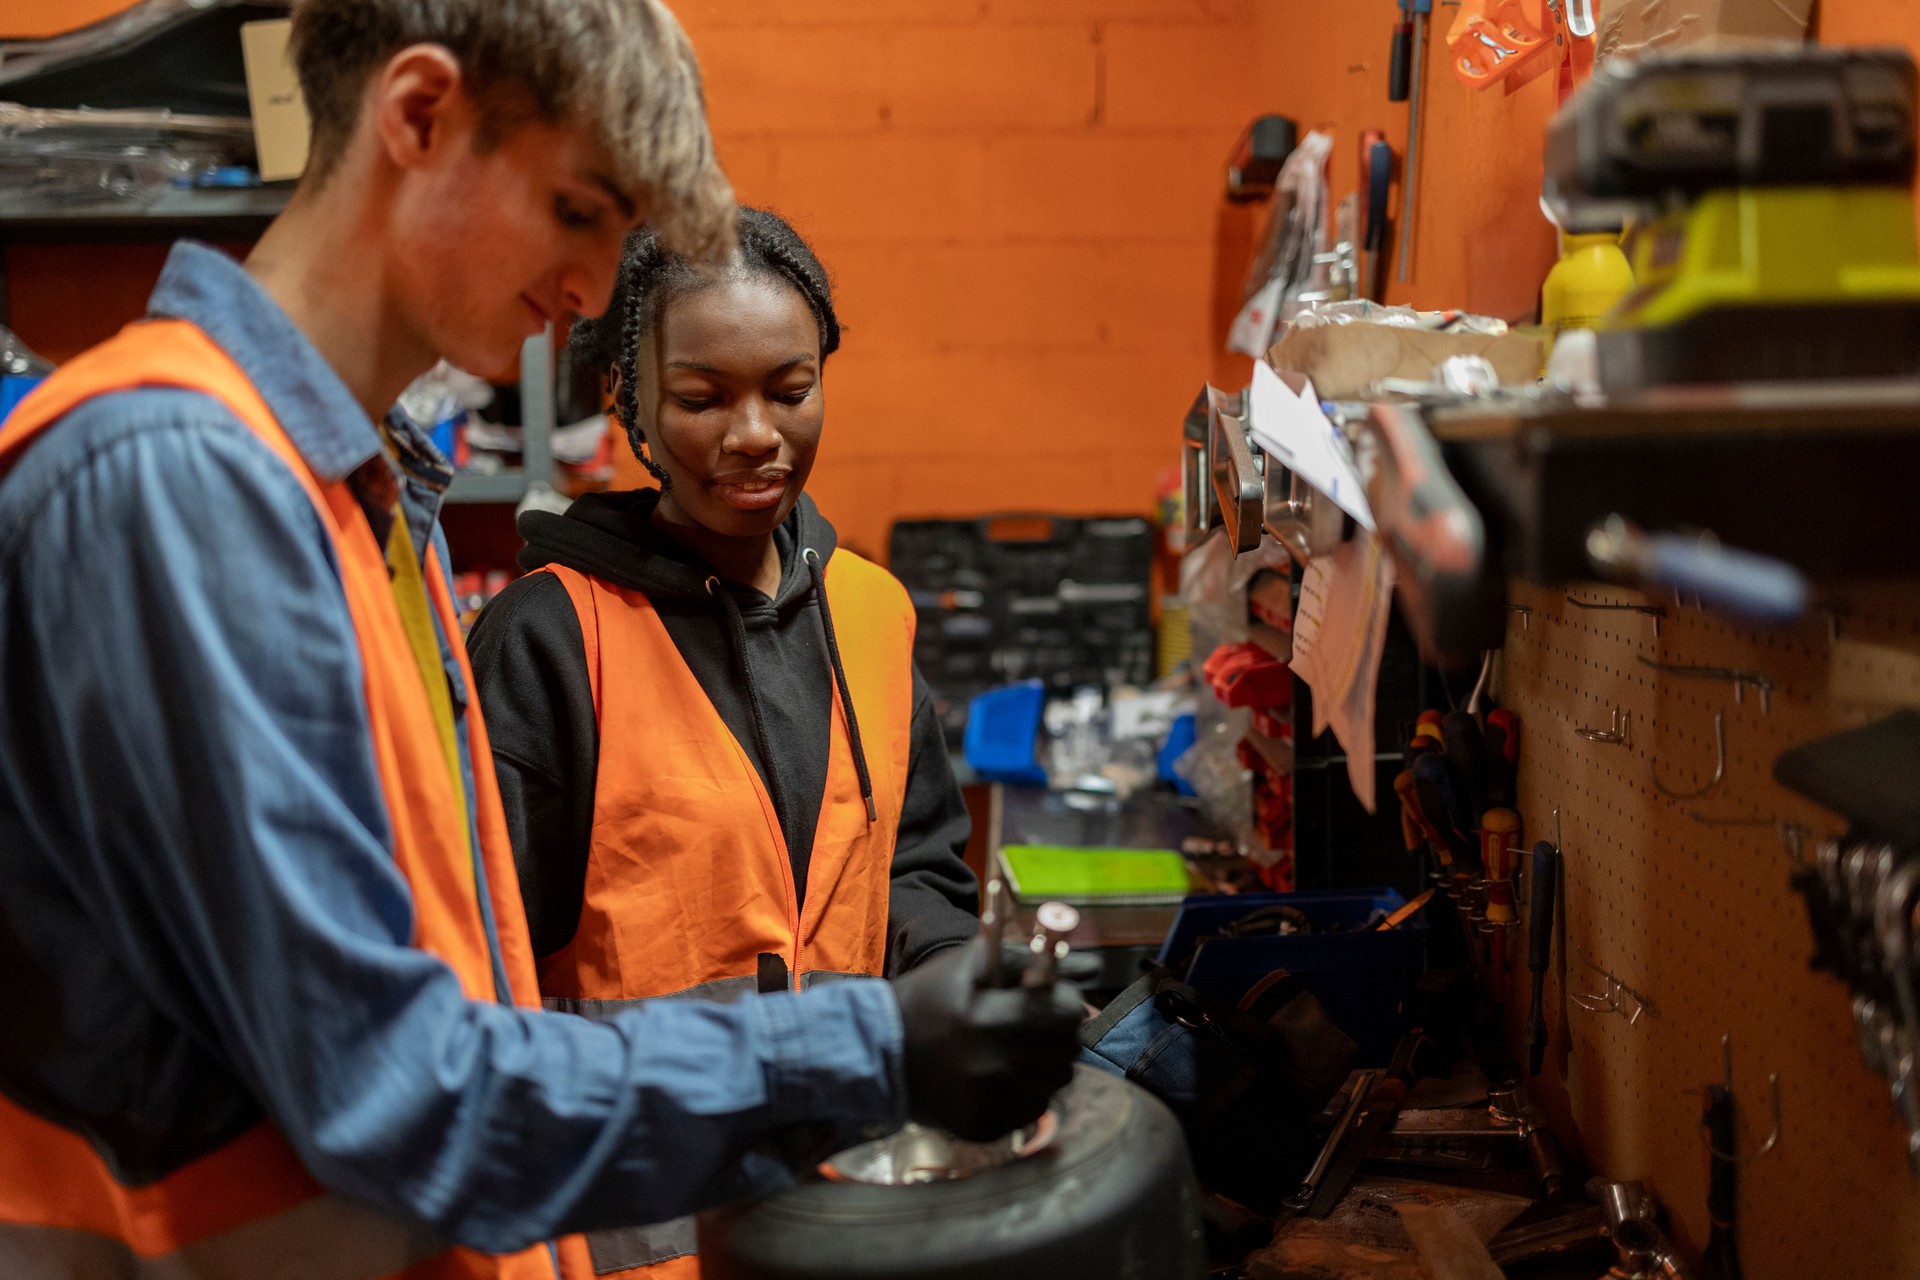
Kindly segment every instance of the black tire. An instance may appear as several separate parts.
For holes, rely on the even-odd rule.
[[[1096,1069],[1079,1066],[1073,1082],[1056,1099],[1060,1130],[1045,1151],[968,1179],[910,1185],[869,1185],[812,1179],[764,1200],[712,1210],[699,1219],[699,1251],[705,1280],[1199,1280],[1207,1270],[1196,1189],[1182,1133],[1169,1109],[1142,1089]]]

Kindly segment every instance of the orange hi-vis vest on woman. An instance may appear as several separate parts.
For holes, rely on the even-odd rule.
[[[554,1280],[553,1252],[544,1246],[505,1257],[450,1246],[425,1230],[331,1195],[310,1176],[282,1134],[267,1121],[150,1185],[123,1186],[85,1139],[0,1097],[0,1272],[9,1280],[261,1280],[272,1277],[336,1280]],[[415,909],[415,944],[449,964],[470,999],[495,1000],[493,958],[482,913],[464,812],[379,546],[355,497],[344,483],[320,484],[244,372],[201,329],[183,320],[137,322],[56,372],[15,410],[0,433],[0,477],[47,427],[94,395],[143,387],[172,387],[200,391],[223,403],[275,453],[303,486],[331,539],[362,662],[373,749],[391,826],[394,862],[407,879]],[[477,833],[503,967],[516,1005],[538,1001],[531,948],[485,733],[476,714],[469,721]],[[448,636],[459,635],[444,577],[431,550],[425,575],[433,608]],[[570,1274],[585,1274],[584,1246],[576,1236],[558,1246]],[[463,647],[453,644],[462,676],[471,684]]]
[[[834,978],[880,975],[885,966],[891,866],[907,781],[912,713],[914,612],[903,587],[879,567],[841,550],[815,576],[826,592],[816,607],[831,611],[852,718],[835,681],[825,787],[801,904],[779,815],[758,772],[685,662],[646,594],[556,564],[544,567],[562,581],[578,615],[599,732],[595,800],[581,918],[571,943],[539,963],[540,989],[549,1007],[603,1017],[640,1000],[677,997],[733,1000],[777,979],[797,989]],[[650,1227],[588,1234],[597,1272],[649,1268],[649,1280],[685,1280],[698,1275],[691,1218]],[[863,755],[872,790],[871,818],[859,779]]]

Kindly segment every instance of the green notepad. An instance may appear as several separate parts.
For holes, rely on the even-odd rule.
[[[1106,901],[1122,899],[1138,902],[1177,901],[1191,891],[1191,879],[1185,859],[1173,850],[1079,848],[1048,845],[1008,845],[1000,851],[1009,872],[1010,887],[1022,900],[1051,899]]]

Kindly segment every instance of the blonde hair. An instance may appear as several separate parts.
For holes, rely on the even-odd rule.
[[[387,57],[412,44],[442,45],[457,58],[482,115],[481,146],[494,145],[530,112],[549,123],[578,123],[591,129],[613,159],[615,182],[648,202],[650,226],[675,250],[708,260],[723,260],[735,242],[733,193],[716,160],[706,118],[699,70],[690,42],[675,17],[656,0],[293,0],[292,57],[313,124],[308,175],[323,181],[351,139],[368,79]]]

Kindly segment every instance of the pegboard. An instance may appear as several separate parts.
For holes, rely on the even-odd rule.
[[[1516,583],[1495,687],[1521,720],[1520,798],[1525,840],[1554,839],[1556,807],[1563,851],[1561,905],[1546,1009],[1551,1036],[1546,1072],[1529,1087],[1559,1133],[1605,1177],[1646,1180],[1666,1207],[1674,1236],[1696,1255],[1707,1238],[1707,1156],[1700,1135],[1701,1085],[1722,1078],[1721,1034],[1731,1032],[1736,1103],[1743,1148],[1760,1145],[1770,1126],[1767,1075],[1778,1072],[1784,1125],[1778,1148],[1740,1168],[1739,1245],[1750,1280],[1794,1280],[1819,1275],[1920,1277],[1920,1189],[1909,1176],[1886,1082],[1861,1064],[1845,987],[1806,965],[1813,946],[1802,901],[1787,885],[1792,864],[1774,820],[1806,824],[1816,840],[1839,831],[1842,822],[1772,782],[1771,763],[1784,748],[1920,701],[1920,594],[1913,586],[1836,590],[1829,610],[1788,633],[1748,631],[1698,609],[1599,585],[1558,591]],[[1604,981],[1585,956],[1652,1001],[1653,1011],[1630,1025],[1627,1016],[1583,1011],[1567,995],[1600,993]],[[1523,1038],[1529,988],[1523,932],[1511,935],[1505,1005],[1514,1044]],[[1764,709],[1759,690],[1655,671],[1640,660],[1755,671],[1773,683]],[[1697,800],[1668,799],[1650,779],[1650,761],[1671,790],[1693,790],[1713,776],[1716,712],[1725,714],[1726,776]],[[1616,709],[1627,718],[1627,744],[1586,741],[1575,729],[1608,728]],[[1665,615],[1577,609],[1567,599],[1664,607]],[[1704,826],[1694,814],[1761,824]]]

